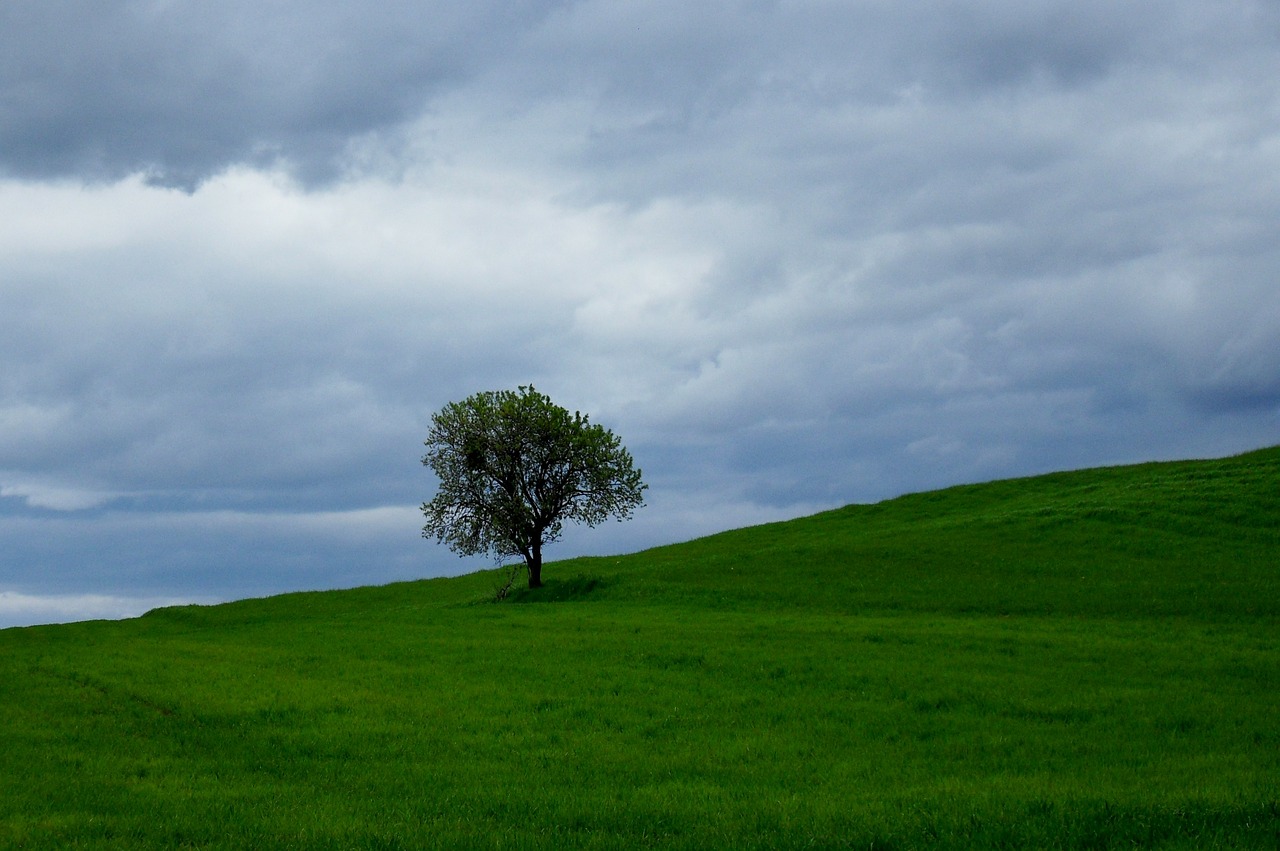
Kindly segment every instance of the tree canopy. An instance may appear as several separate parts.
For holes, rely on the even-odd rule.
[[[461,555],[521,556],[528,569],[530,588],[541,586],[542,547],[559,539],[566,521],[594,526],[611,517],[627,520],[644,501],[642,475],[618,437],[579,412],[570,413],[530,385],[511,391],[485,391],[447,405],[434,415],[422,462],[438,476],[440,486],[435,496],[421,507],[427,521],[422,535],[446,544]]]

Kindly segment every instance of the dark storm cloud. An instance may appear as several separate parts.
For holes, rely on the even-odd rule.
[[[435,92],[462,79],[502,51],[519,30],[537,20],[552,3],[446,3],[222,2],[214,4],[176,0],[108,0],[104,2],[43,2],[18,0],[0,5],[0,166],[12,175],[35,178],[75,177],[110,180],[141,171],[160,184],[192,188],[233,163],[288,164],[304,181],[332,179],[353,163],[361,138],[387,132],[421,113]]]

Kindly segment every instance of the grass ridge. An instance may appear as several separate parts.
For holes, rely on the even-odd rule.
[[[633,554],[550,562],[545,587],[489,603],[501,572],[153,611],[136,620],[0,630],[0,848],[390,849],[395,848],[1274,848],[1280,846],[1280,736],[1274,697],[1280,690],[1280,446],[1231,458],[1103,468],[948,488],[725,533]]]

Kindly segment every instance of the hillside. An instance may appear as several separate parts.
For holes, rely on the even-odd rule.
[[[1103,614],[1116,617],[1161,615],[1203,618],[1280,614],[1280,570],[1263,568],[1280,554],[1280,447],[1221,460],[1161,463],[1088,470],[959,487],[911,495],[868,506],[857,505],[793,521],[734,531],[624,559],[573,564],[572,568],[618,581],[617,596],[703,592],[705,598],[858,611]]]
[[[1274,696],[1280,689],[1280,447],[1226,459],[1105,468],[952,488],[723,534],[626,556],[549,563],[546,588],[489,603],[497,573],[156,611],[136,620],[0,630],[0,848],[834,847],[1263,848],[1280,841],[1280,739]]]

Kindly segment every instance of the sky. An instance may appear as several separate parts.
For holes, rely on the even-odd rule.
[[[1228,455],[1280,442],[1280,5],[1270,0],[984,0],[732,2],[331,0],[4,0],[0,23],[0,626],[136,615],[152,607],[453,575],[492,566],[421,538],[421,506],[436,486],[421,460],[432,413],[475,392],[529,384],[617,433],[645,473],[647,503],[630,523],[568,528],[547,558],[616,553],[919,490],[1089,466]]]

